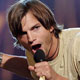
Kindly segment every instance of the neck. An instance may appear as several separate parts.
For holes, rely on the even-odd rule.
[[[59,38],[56,38],[55,35],[52,39],[51,47],[47,60],[52,60],[56,58],[58,54],[59,48]]]

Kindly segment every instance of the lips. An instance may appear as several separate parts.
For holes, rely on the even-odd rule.
[[[40,49],[41,45],[42,44],[37,44],[33,46],[32,45],[32,50],[33,52],[39,49]]]

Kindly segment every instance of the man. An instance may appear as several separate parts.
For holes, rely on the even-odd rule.
[[[26,58],[25,58],[14,56],[3,54],[1,54],[1,67],[8,70],[16,73],[22,76],[32,79],[34,78],[36,80],[40,77],[43,76],[45,76],[46,80],[79,80],[78,78],[80,75],[80,44],[80,32],[79,34],[80,29],[79,28],[75,29],[69,29],[63,30],[61,31],[58,27],[54,18],[54,16],[50,9],[41,2],[37,0],[22,0],[20,1],[19,1],[12,6],[9,11],[8,16],[9,27],[11,32],[13,36],[16,40],[16,44],[19,44],[19,46],[23,46],[26,50],[27,48],[26,56],[27,54],[27,61]],[[33,55],[35,54],[38,49],[40,49],[44,51],[45,55],[45,60],[47,60],[42,62],[36,63],[35,63],[33,59]],[[32,72],[31,74],[29,73]]]

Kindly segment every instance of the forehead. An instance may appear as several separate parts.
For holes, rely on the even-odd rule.
[[[22,18],[21,23],[22,27],[28,26],[29,27],[33,26],[38,23],[40,23],[36,18],[31,12],[29,12]]]

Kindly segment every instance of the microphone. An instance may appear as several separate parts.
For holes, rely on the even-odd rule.
[[[34,55],[34,58],[35,62],[40,62],[45,61],[45,54],[43,50],[39,49],[38,49]],[[40,76],[39,80],[45,80],[45,76]]]

